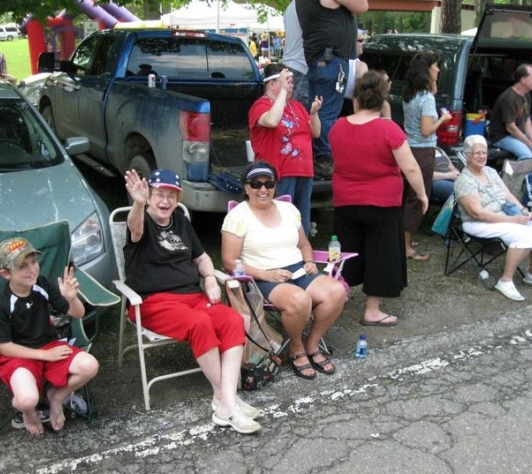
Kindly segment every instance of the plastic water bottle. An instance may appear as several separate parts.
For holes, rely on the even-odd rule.
[[[365,334],[361,334],[358,341],[356,345],[354,356],[357,359],[364,359],[367,357],[368,353],[368,346],[367,339]]]
[[[328,258],[329,262],[333,262],[339,260],[341,257],[341,245],[336,235],[332,235],[331,240],[329,243],[328,248]]]
[[[233,272],[233,276],[244,276],[245,274],[245,269],[243,264],[241,260],[239,259],[238,258],[235,262],[235,264]]]
[[[484,269],[480,271],[478,275],[480,280],[485,280],[489,279],[489,272],[486,270]]]

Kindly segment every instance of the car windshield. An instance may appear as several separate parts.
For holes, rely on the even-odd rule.
[[[32,169],[52,166],[63,162],[63,157],[57,147],[38,119],[31,107],[23,99],[0,99],[0,172],[16,171],[23,169]]]

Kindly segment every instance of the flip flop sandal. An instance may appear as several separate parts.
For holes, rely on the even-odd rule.
[[[331,375],[335,373],[336,368],[327,356],[323,351],[319,349],[319,350],[313,353],[307,355],[312,366],[315,369],[321,373],[328,375]],[[322,361],[318,362],[314,360],[314,357],[321,354],[326,358]],[[332,369],[327,370],[325,367],[327,365],[331,365]]]
[[[388,327],[392,327],[397,325],[398,321],[397,319],[393,322],[388,323],[384,321],[394,316],[390,315],[387,315],[385,316],[379,320],[375,321],[367,321],[363,319],[361,319],[360,324],[364,326],[377,326]]]
[[[307,357],[307,353],[298,353],[300,354],[290,355],[288,359],[291,366],[296,376],[300,377],[307,380],[311,380],[315,378],[317,374],[315,372],[311,375],[304,374],[303,371],[310,369],[313,369],[313,367],[310,363],[299,366],[295,365],[294,361],[300,358]]]

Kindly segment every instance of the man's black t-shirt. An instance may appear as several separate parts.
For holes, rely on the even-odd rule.
[[[204,250],[189,220],[183,214],[174,212],[170,224],[165,227],[160,226],[145,212],[143,237],[136,243],[131,242],[131,235],[128,228],[127,241],[124,248],[125,262],[126,284],[143,297],[155,293],[166,292],[184,294],[197,293],[202,291],[199,285],[200,277],[197,267],[192,260],[203,254]]]
[[[303,35],[305,59],[309,63],[323,55],[325,48],[331,47],[334,55],[343,59],[356,59],[356,49],[357,27],[355,18],[349,10],[342,6],[336,9],[324,8],[318,0],[296,0],[296,9]]]

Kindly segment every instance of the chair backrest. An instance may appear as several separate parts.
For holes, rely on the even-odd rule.
[[[22,237],[29,241],[34,247],[42,253],[39,259],[40,269],[40,273],[52,281],[56,280],[58,276],[63,276],[65,266],[69,264],[69,260],[71,243],[71,239],[68,221],[62,220],[39,227],[25,230],[0,230],[0,241],[15,237]]]
[[[125,281],[126,277],[125,274],[125,266],[124,247],[126,243],[127,231],[127,216],[132,207],[130,206],[116,208],[110,215],[109,220],[111,234],[119,278],[121,281]],[[178,207],[190,221],[190,213],[184,204],[178,202]]]
[[[274,198],[275,200],[285,202],[292,202],[292,200],[291,195],[287,194],[286,194]],[[233,200],[229,200],[227,206],[227,212],[229,212],[235,207],[239,204],[239,201]]]

